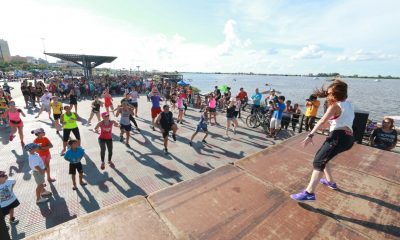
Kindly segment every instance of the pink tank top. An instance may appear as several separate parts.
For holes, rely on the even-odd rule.
[[[20,116],[20,112],[19,111],[13,112],[9,111],[8,113],[9,119],[10,120],[16,121],[17,122],[21,120]]]
[[[106,125],[103,121],[102,124],[100,126],[100,130],[101,130],[99,138],[105,140],[113,139],[112,138],[112,122],[110,122],[107,124]]]
[[[177,103],[177,107],[180,109],[181,108],[183,108],[183,98],[180,96],[178,99]]]
[[[212,109],[216,108],[216,100],[217,99],[213,98],[211,100],[210,98],[209,104],[209,108],[213,108]]]

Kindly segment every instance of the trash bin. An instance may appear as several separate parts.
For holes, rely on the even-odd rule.
[[[361,144],[363,139],[364,134],[369,115],[369,112],[357,110],[355,112],[355,117],[354,119],[352,129],[353,127],[353,132],[354,138],[357,143]]]

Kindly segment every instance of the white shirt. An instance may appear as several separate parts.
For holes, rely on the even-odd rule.
[[[329,120],[330,124],[330,131],[333,131],[337,129],[342,129],[343,127],[347,127],[348,129],[352,131],[352,126],[354,119],[355,115],[352,104],[348,101],[345,101],[341,102],[337,102],[338,105],[341,109],[341,114],[339,117],[335,118]]]
[[[129,93],[130,97],[130,101],[136,103],[138,101],[139,95],[137,91],[132,91]]]
[[[44,170],[45,168],[44,162],[43,161],[41,157],[36,153],[34,154],[29,154],[29,165],[32,171],[38,171],[34,168],[37,166],[39,166],[39,168]]]
[[[8,206],[16,200],[17,198],[13,192],[12,190],[12,186],[16,183],[16,181],[12,179],[8,179],[2,184],[0,184],[0,207],[3,208]]]
[[[52,98],[52,94],[50,93],[46,93],[48,94],[44,94],[40,99],[41,103],[44,105],[50,105],[50,102]]]

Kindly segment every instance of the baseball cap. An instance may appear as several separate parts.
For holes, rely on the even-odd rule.
[[[39,129],[32,130],[31,133],[34,134],[45,133],[44,129],[42,128],[37,128]]]
[[[103,117],[109,116],[109,113],[105,112],[104,112],[100,115]]]
[[[34,143],[30,143],[26,145],[24,146],[26,147],[24,147],[26,151],[30,152],[31,151],[35,149],[39,148],[39,145]]]

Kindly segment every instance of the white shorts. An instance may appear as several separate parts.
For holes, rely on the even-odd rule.
[[[270,122],[270,128],[273,129],[279,129],[281,125],[281,120],[274,118],[272,118]]]
[[[43,110],[47,112],[51,111],[50,110],[50,105],[44,104],[42,104]]]

